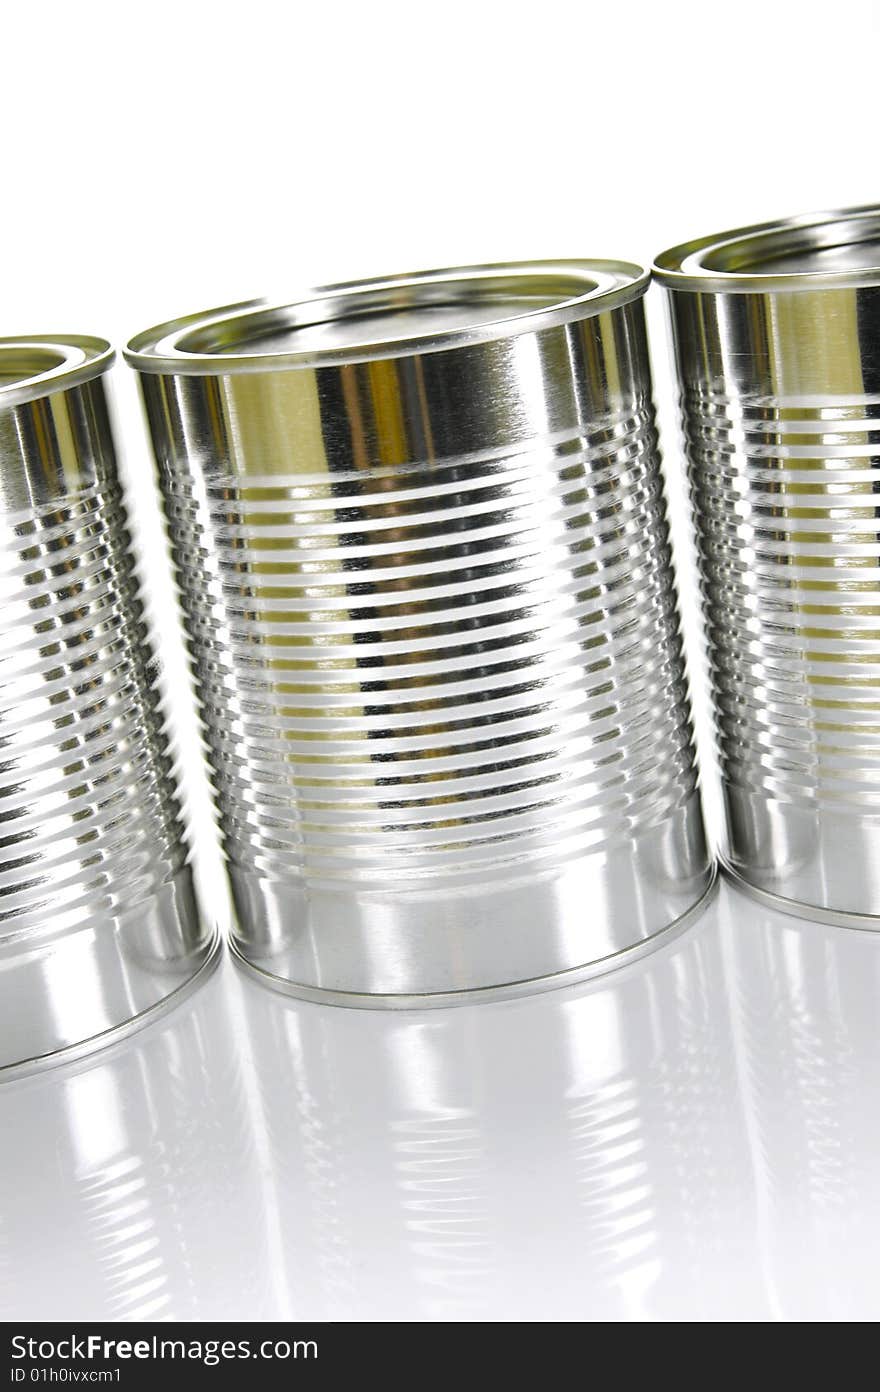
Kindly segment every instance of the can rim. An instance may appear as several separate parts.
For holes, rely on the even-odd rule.
[[[700,918],[716,897],[719,887],[718,869],[714,860],[708,868],[705,885],[695,901],[677,917],[644,938],[591,961],[540,976],[490,985],[431,992],[372,993],[307,985],[273,973],[248,958],[231,937],[228,944],[233,963],[242,974],[284,995],[322,1006],[360,1009],[403,1010],[461,1007],[513,1000],[597,981],[613,972],[616,979],[643,958],[669,947]]]
[[[773,270],[773,264],[788,256],[809,253],[814,254],[859,244],[880,242],[880,205],[868,204],[783,218],[736,228],[679,244],[659,254],[652,267],[653,276],[668,289],[691,292],[756,293],[826,289],[853,289],[880,285],[880,249],[875,264],[857,265],[840,269]],[[770,267],[762,271],[755,268],[763,261]]]
[[[524,261],[457,267],[339,283],[313,289],[291,302],[255,299],[171,320],[133,336],[123,353],[127,362],[139,372],[197,376],[340,365],[449,350],[562,325],[614,309],[644,295],[651,276],[642,266],[622,261],[568,259],[555,261]],[[435,327],[385,338],[301,350],[261,351],[247,347],[274,328],[290,334],[374,313],[386,316],[433,306],[450,307],[441,297],[454,287],[471,292],[460,304],[480,303],[480,292],[500,294],[536,305],[444,329]]]
[[[107,339],[93,337],[50,334],[48,335],[0,336],[0,408],[20,405],[58,391],[77,386],[106,372],[114,361],[115,353]]]

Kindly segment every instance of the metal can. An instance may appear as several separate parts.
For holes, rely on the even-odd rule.
[[[4,597],[0,617],[0,823],[0,1076],[110,1042],[180,992],[211,957],[217,940],[199,920],[157,688],[157,674],[147,639],[114,452],[103,378],[114,356],[103,339],[0,339],[0,566]]]
[[[504,994],[577,979],[630,957],[695,908],[714,873],[704,838],[653,414],[642,299],[648,276],[621,262],[565,262],[472,267],[327,287],[292,305],[255,302],[164,324],[133,339],[126,356],[140,376],[187,619],[237,920],[232,946],[244,961],[294,994],[345,1004],[444,1004],[475,993]]]
[[[669,296],[701,561],[727,822],[725,861],[732,877],[754,894],[798,914],[871,928],[880,926],[880,509],[880,209],[863,208],[804,216],[702,238],[664,253],[654,267]]]

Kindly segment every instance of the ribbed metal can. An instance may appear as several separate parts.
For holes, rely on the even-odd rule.
[[[576,262],[465,268],[325,288],[294,304],[252,303],[165,324],[132,340],[127,356],[141,380],[187,620],[237,921],[232,945],[243,960],[293,993],[346,1004],[442,1004],[473,992],[501,994],[601,971],[686,916],[707,892],[713,872],[704,840],[652,405],[642,300],[647,276],[628,264]]]
[[[109,1042],[182,992],[211,956],[217,940],[199,920],[152,659],[131,552],[104,385],[112,354],[103,339],[0,339],[0,763],[0,1077]]]
[[[880,331],[880,209],[864,208],[801,217],[707,237],[663,253],[654,269],[669,293],[702,570],[727,821],[726,863],[731,874],[751,891],[797,913],[869,927],[880,926]]]

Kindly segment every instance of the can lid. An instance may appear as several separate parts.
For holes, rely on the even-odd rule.
[[[880,206],[872,205],[827,212],[813,213],[732,230],[688,242],[661,253],[652,268],[657,279],[671,289],[700,292],[755,292],[852,288],[880,285]]]
[[[67,390],[104,373],[111,365],[115,355],[109,343],[101,338],[60,335],[42,335],[38,336],[0,337],[0,408],[20,405],[60,390]]]
[[[141,372],[201,375],[344,364],[445,350],[541,330],[611,310],[643,294],[650,278],[644,269],[631,263],[600,260],[567,260],[550,262],[536,261],[447,269],[339,284],[310,290],[303,299],[288,304],[256,299],[167,322],[132,338],[125,352],[127,362]]]

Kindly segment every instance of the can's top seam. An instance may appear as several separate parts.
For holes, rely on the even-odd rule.
[[[128,364],[143,373],[202,376],[344,365],[440,352],[513,337],[582,320],[615,309],[643,296],[650,281],[649,272],[634,263],[597,260],[563,260],[552,262],[519,262],[457,268],[342,283],[309,290],[300,299],[286,303],[257,298],[166,322],[133,337],[123,352]],[[417,296],[422,289],[464,280],[477,285],[482,278],[509,276],[512,287],[542,273],[583,278],[584,292],[512,314],[433,332],[403,334],[401,338],[295,351],[190,351],[181,344],[199,332],[222,327],[234,333],[238,327],[246,343],[245,330],[258,319],[270,323],[273,317],[294,316],[294,330],[341,322],[328,313],[328,308],[362,295],[384,292],[397,300],[410,292],[415,310],[421,308]]]
[[[880,240],[880,206],[871,204],[790,217],[728,230],[679,244],[661,253],[652,265],[652,276],[667,289],[690,293],[758,294],[772,292],[793,292],[880,287],[880,263],[837,270],[766,271],[719,269],[706,264],[712,256],[719,257],[749,243],[775,245],[777,254],[785,251],[785,243],[798,244],[815,253],[838,246],[857,245],[851,236],[842,235],[835,243],[833,233],[836,226],[844,233],[844,224],[854,224]]]
[[[103,338],[50,334],[0,337],[0,409],[15,407],[37,400],[56,392],[68,390],[106,373],[116,356],[109,342]],[[4,383],[4,374],[12,379]]]

